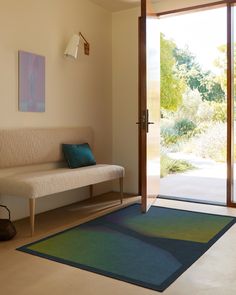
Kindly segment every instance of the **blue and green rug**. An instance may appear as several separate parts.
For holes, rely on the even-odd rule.
[[[172,283],[203,254],[235,223],[236,219],[232,217],[194,212],[160,207],[152,207],[147,214],[140,214],[140,205],[136,204],[91,221],[19,248],[18,250],[89,271],[158,291],[163,291]]]

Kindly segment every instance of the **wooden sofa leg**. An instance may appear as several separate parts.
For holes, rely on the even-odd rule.
[[[93,196],[93,185],[91,185],[89,186],[90,194],[90,198],[94,197]]]
[[[120,199],[122,205],[123,203],[123,177],[119,179],[120,187]]]
[[[35,220],[35,199],[30,199],[29,201],[30,217],[30,222],[31,232],[31,236],[35,235],[34,234]]]

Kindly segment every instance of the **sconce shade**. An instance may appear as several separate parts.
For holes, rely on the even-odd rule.
[[[80,40],[80,36],[75,34],[71,37],[71,38],[64,53],[66,55],[64,56],[70,57],[76,59],[78,54],[78,48]]]

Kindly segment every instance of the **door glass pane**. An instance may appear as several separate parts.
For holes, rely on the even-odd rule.
[[[155,18],[149,18],[147,21],[147,106],[149,113],[149,122],[153,123],[148,126],[149,130],[147,136],[147,192],[150,203],[152,204],[153,202],[159,194],[160,180],[160,134],[159,130],[160,126],[159,124],[160,114],[160,39],[159,20]]]
[[[226,89],[226,77],[227,11],[226,7],[217,8],[174,16],[166,17],[161,20],[161,178],[160,194],[167,196],[191,199],[208,202],[221,203],[226,203],[226,189],[227,167],[226,163],[227,143],[227,112]]]

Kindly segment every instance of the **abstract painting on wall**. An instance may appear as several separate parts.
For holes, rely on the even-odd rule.
[[[23,51],[19,51],[19,110],[23,112],[45,112],[45,57],[27,52]]]

